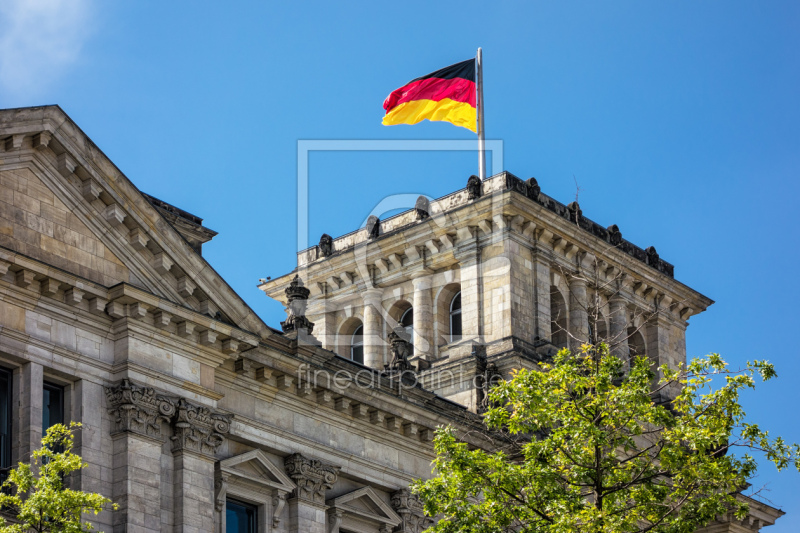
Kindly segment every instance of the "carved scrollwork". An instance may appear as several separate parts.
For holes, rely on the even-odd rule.
[[[227,493],[227,489],[229,474],[217,470],[215,473],[215,508],[217,512],[222,512],[225,508]]]
[[[294,481],[297,487],[294,493],[295,497],[320,505],[325,504],[325,492],[332,488],[337,479],[340,468],[322,462],[318,460],[309,459],[302,455],[296,453],[287,457],[284,462],[287,475]]]
[[[114,385],[105,388],[106,395],[109,406],[109,412],[114,418],[115,427],[114,432],[131,432],[160,439],[162,438],[162,422],[169,422],[171,415],[175,409],[175,399],[157,394],[153,388],[138,386],[126,378]]]
[[[395,510],[402,520],[400,527],[395,531],[398,533],[420,533],[431,526],[434,522],[431,518],[427,517],[424,512],[424,507],[417,496],[411,492],[408,488],[403,488],[393,493],[391,497],[391,506]]]
[[[208,408],[194,405],[182,398],[177,403],[174,425],[174,434],[171,438],[173,442],[173,451],[191,451],[210,455],[214,455],[219,447],[224,441],[224,435],[230,431],[230,426],[233,415],[225,415],[214,413]]]
[[[139,385],[128,379],[124,379],[113,385],[105,388],[110,413],[114,419],[115,428],[112,433],[130,432],[162,440],[166,436],[162,430],[162,422],[171,423],[173,430],[173,451],[187,450],[214,455],[230,431],[233,415],[217,413],[205,407],[193,405],[185,399],[159,394],[152,388]]]

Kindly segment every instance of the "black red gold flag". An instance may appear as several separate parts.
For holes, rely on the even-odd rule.
[[[385,115],[383,119],[383,125],[416,124],[425,119],[432,121],[446,121],[458,126],[477,132],[476,75],[475,59],[470,59],[444,68],[411,81],[391,93],[384,102]]]

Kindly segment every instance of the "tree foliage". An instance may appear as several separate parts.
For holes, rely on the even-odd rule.
[[[651,532],[656,533],[690,533],[732,509],[740,519],[748,512],[747,503],[737,496],[757,470],[752,451],[762,452],[779,470],[791,466],[800,470],[799,448],[746,421],[739,394],[756,386],[756,378],[766,381],[776,376],[773,366],[765,361],[749,362],[743,371],[733,372],[717,353],[695,361],[677,370],[661,367],[663,377],[654,391],[651,362],[642,356],[631,361],[629,369],[624,361],[610,354],[606,344],[584,345],[578,354],[563,349],[539,370],[520,370],[491,390],[492,407],[485,415],[485,424],[498,443],[494,450],[473,449],[458,439],[454,427],[439,428],[434,439],[436,477],[414,484],[428,515],[443,518],[429,532],[442,533],[490,533],[505,532],[557,533],[578,532],[605,533]],[[675,399],[668,403],[656,402],[668,390]]]
[[[84,513],[98,514],[112,501],[100,494],[68,489],[65,484],[66,476],[87,466],[78,455],[72,453],[74,442],[73,432],[79,428],[81,424],[72,422],[69,427],[59,424],[50,427],[42,441],[42,448],[31,453],[31,464],[20,463],[16,469],[11,470],[0,491],[0,505],[3,515],[11,516],[11,520],[0,517],[0,533],[78,533],[91,531],[93,527],[90,522],[82,520]]]

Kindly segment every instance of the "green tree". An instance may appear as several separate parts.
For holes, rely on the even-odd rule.
[[[738,519],[747,514],[748,506],[738,495],[756,472],[757,464],[750,452],[761,452],[780,470],[790,465],[800,470],[799,447],[772,436],[747,420],[739,400],[742,390],[754,388],[757,376],[766,381],[776,376],[773,366],[765,361],[749,362],[744,370],[735,372],[716,353],[675,371],[661,366],[663,377],[653,391],[651,362],[643,357],[636,358],[629,364],[610,354],[606,344],[584,345],[578,354],[563,349],[539,370],[517,370],[509,381],[502,381],[489,393],[493,407],[485,413],[484,423],[498,445],[492,450],[474,449],[458,439],[454,427],[439,428],[434,439],[436,477],[414,485],[428,515],[444,518],[427,531],[438,533],[484,533],[511,532],[561,533],[572,532],[611,533],[692,533],[718,516],[734,509]],[[658,403],[664,391],[671,391],[672,402]]]
[[[79,428],[81,424],[72,422],[69,427],[59,424],[50,427],[42,441],[43,447],[31,453],[31,464],[20,463],[16,469],[10,471],[0,493],[0,510],[11,519],[0,518],[0,533],[46,533],[76,533],[92,531],[93,527],[89,521],[81,521],[85,513],[98,514],[112,501],[100,494],[68,489],[65,485],[66,476],[87,466],[78,455],[72,453],[74,438],[73,432]]]

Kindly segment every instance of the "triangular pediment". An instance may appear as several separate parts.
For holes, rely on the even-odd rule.
[[[252,451],[220,461],[219,467],[221,472],[257,484],[288,492],[295,489],[295,484],[282,470],[269,460],[264,453],[259,450]]]
[[[200,245],[216,234],[202,225],[202,219],[140,192],[58,106],[0,111],[0,151],[6,152],[0,159],[0,246],[106,287],[126,283],[187,308],[245,330],[268,337],[272,332],[199,254]]]
[[[394,526],[400,524],[401,519],[388,504],[383,501],[373,488],[367,486],[325,502],[330,508],[343,511],[346,513],[351,513],[363,519],[384,524],[390,524]]]

